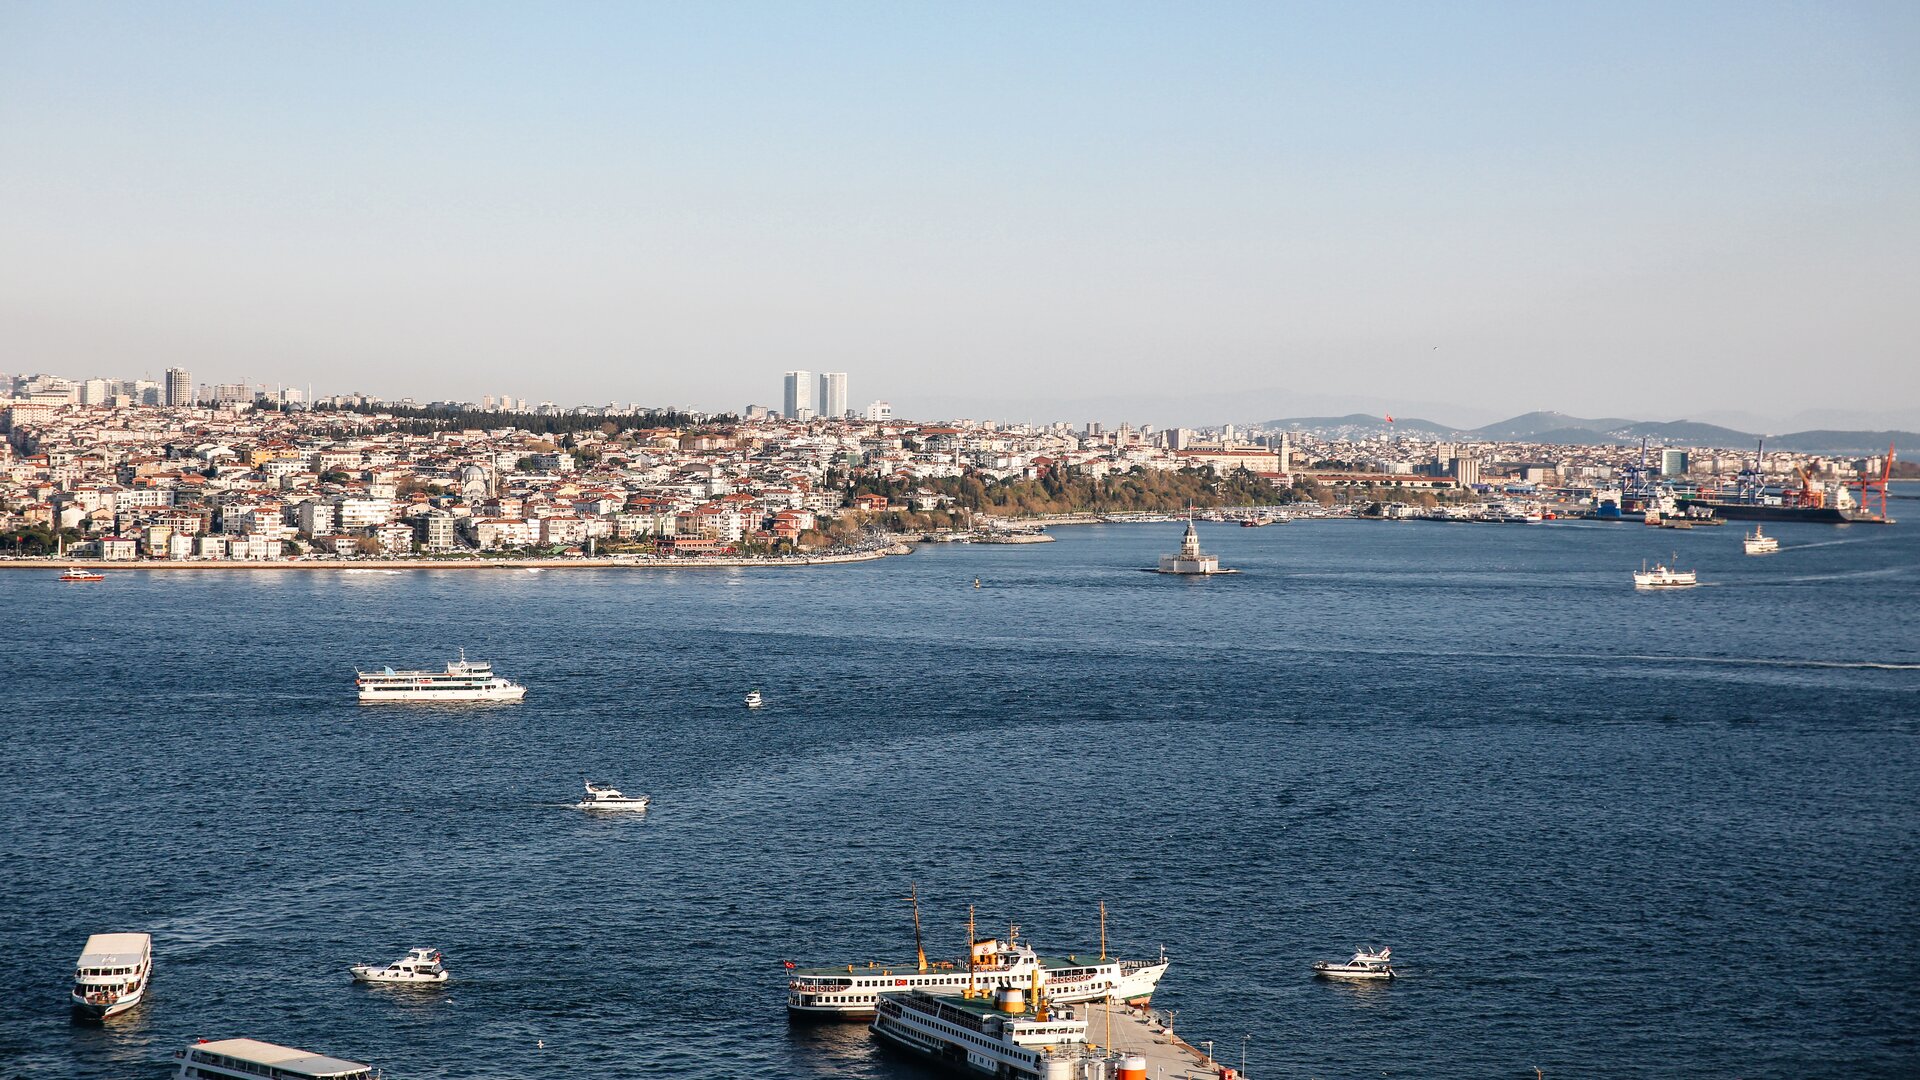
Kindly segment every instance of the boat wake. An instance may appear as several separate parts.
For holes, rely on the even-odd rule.
[[[351,575],[385,575],[398,576],[404,574],[404,571],[387,569],[356,568],[340,571],[344,574]]]

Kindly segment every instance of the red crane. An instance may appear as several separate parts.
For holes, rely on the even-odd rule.
[[[1858,482],[1859,499],[1862,509],[1873,511],[1871,500],[1877,496],[1879,504],[1877,513],[1883,519],[1888,519],[1888,487],[1895,458],[1895,446],[1890,443],[1888,452],[1884,460],[1882,472],[1878,479],[1870,479],[1863,468]]]

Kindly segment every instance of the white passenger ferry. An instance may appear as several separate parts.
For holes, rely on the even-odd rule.
[[[175,1053],[180,1065],[174,1080],[329,1080],[378,1080],[379,1073],[369,1065],[246,1038],[235,1038],[213,1041],[201,1041]]]
[[[1052,1007],[1036,984],[1032,996],[1018,987],[1000,987],[990,995],[936,994],[921,989],[882,996],[869,1029],[875,1038],[958,1071],[1009,1080],[1083,1080],[1088,1077],[1145,1077],[1146,1059],[1097,1050],[1088,1044],[1086,1020]]]
[[[142,1001],[151,975],[151,936],[144,933],[112,933],[90,935],[76,964],[71,997],[75,1007],[88,1015],[103,1019],[129,1010]]]
[[[491,663],[467,661],[462,650],[458,660],[447,663],[444,673],[426,670],[398,671],[390,667],[377,672],[356,672],[360,703],[487,702],[510,702],[522,700],[526,692],[526,687],[494,674]]]
[[[1004,986],[1025,986],[1037,976],[1051,1000],[1061,1003],[1112,1000],[1141,1005],[1148,1003],[1169,962],[1164,953],[1155,961],[1126,961],[1104,956],[1104,907],[1100,957],[1043,957],[1017,939],[1018,926],[1011,927],[1007,941],[974,938],[968,959],[955,962],[928,962],[917,948],[917,960],[895,965],[872,964],[835,967],[789,967],[788,1011],[793,1018],[858,1019],[873,1015],[881,994],[920,990],[957,995],[970,987],[983,994]],[[917,907],[915,911],[916,939],[919,931]]]
[[[1632,574],[1636,589],[1676,589],[1693,588],[1698,584],[1696,571],[1691,570],[1683,571],[1673,569],[1665,564],[1656,564],[1649,569],[1643,564],[1643,569]]]
[[[1745,536],[1743,540],[1743,548],[1746,555],[1762,555],[1779,551],[1779,543],[1778,538],[1764,535],[1760,525],[1756,524],[1752,533]]]

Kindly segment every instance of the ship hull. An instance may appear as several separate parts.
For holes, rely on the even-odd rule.
[[[1730,502],[1711,502],[1693,499],[1681,499],[1679,504],[1683,512],[1696,507],[1713,512],[1713,516],[1724,520],[1848,524],[1852,523],[1891,524],[1890,520],[1868,512],[1834,507],[1802,507]]]
[[[473,690],[453,689],[360,690],[358,700],[363,704],[409,704],[447,702],[517,702],[524,698],[526,691],[524,687],[515,686],[510,688]]]

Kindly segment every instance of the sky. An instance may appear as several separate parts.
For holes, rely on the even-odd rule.
[[[182,365],[202,382],[246,380],[397,397],[685,405],[715,410],[778,402],[784,370],[848,371],[854,405],[884,397],[901,416],[1201,424],[1367,409],[1470,425],[1533,409],[1652,419],[1743,418],[1759,430],[1790,430],[1794,418],[1920,427],[1920,3],[1886,3],[668,3],[9,3],[0,6],[0,371],[139,377]]]

